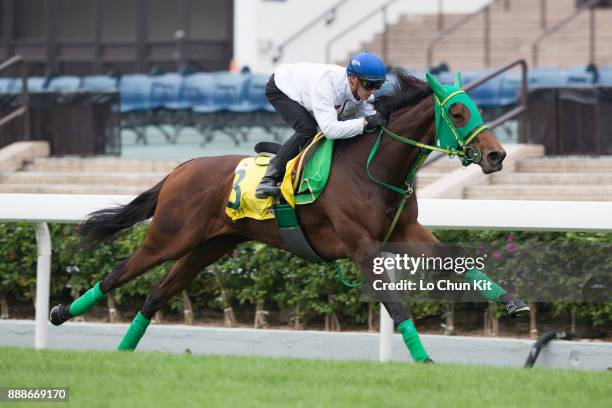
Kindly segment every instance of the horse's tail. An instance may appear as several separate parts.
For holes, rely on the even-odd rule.
[[[167,177],[148,190],[140,194],[128,204],[112,208],[99,210],[89,214],[85,222],[79,225],[78,231],[81,236],[81,242],[87,248],[93,248],[101,243],[111,241],[117,233],[134,225],[139,222],[149,219],[154,215],[159,194],[162,187]]]

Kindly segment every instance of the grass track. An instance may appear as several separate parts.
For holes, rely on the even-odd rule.
[[[416,407],[520,407],[565,406],[612,407],[612,373],[536,369],[532,370],[452,365],[421,366],[399,363],[348,362],[224,356],[175,355],[156,353],[81,352],[8,348],[0,347],[0,386],[70,386],[70,404],[47,403],[14,404],[19,407],[33,406],[128,407],[264,407],[287,406],[312,407],[359,407],[363,406]]]

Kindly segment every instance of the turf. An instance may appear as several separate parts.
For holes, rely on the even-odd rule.
[[[480,407],[518,407],[567,406],[612,407],[612,373],[536,369],[532,370],[436,364],[427,366],[399,363],[348,362],[227,356],[203,356],[137,352],[85,352],[0,348],[0,386],[36,387],[65,386],[70,388],[70,404],[51,404],[51,406],[108,407],[192,407],[270,407],[281,406],[304,407],[359,407],[363,406],[390,407]],[[35,403],[30,406],[42,407],[49,404]],[[20,402],[19,407],[29,406]]]

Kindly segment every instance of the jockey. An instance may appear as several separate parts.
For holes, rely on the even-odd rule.
[[[295,130],[295,134],[284,143],[274,158],[270,161],[266,172],[256,190],[256,198],[262,198],[279,195],[280,189],[277,185],[284,175],[286,163],[298,154],[316,134],[318,127],[330,139],[342,139],[352,137],[385,124],[383,116],[375,111],[373,105],[373,93],[381,87],[386,79],[386,68],[381,58],[370,52],[361,52],[351,58],[346,68],[336,65],[327,65],[311,63],[281,64],[267,82],[265,93],[267,98],[284,120]]]

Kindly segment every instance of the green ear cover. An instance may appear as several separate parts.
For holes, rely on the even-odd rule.
[[[429,73],[427,73],[426,76],[427,81],[429,85],[434,92],[440,99],[444,99],[445,95],[446,95],[446,91],[444,87],[437,79],[437,78]]]
[[[454,87],[461,89],[462,87],[461,74],[460,72],[456,72],[455,77]]]

